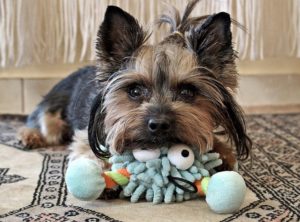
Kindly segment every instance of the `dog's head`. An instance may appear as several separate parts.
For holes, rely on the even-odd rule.
[[[173,9],[170,14],[161,16],[159,23],[168,23],[172,26],[170,34],[159,43],[152,45],[146,44],[147,35],[138,23],[136,19],[126,12],[115,6],[108,6],[104,20],[98,32],[97,49],[99,68],[98,79],[101,85],[101,93],[95,100],[91,112],[89,128],[89,142],[96,155],[103,157],[106,153],[98,148],[100,143],[105,144],[109,147],[110,153],[120,153],[127,149],[143,148],[147,149],[155,148],[176,143],[183,143],[199,149],[204,152],[209,150],[213,145],[214,131],[218,128],[222,128],[230,140],[234,142],[237,149],[237,153],[240,158],[248,157],[250,142],[246,134],[242,112],[232,95],[237,85],[237,76],[235,64],[236,55],[232,47],[231,27],[231,20],[229,15],[223,12],[203,17],[189,18],[189,15],[197,1],[190,1],[181,19],[177,10]]]

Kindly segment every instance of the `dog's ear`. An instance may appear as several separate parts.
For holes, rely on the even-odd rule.
[[[209,16],[204,23],[199,25],[192,29],[191,29],[188,37],[192,48],[198,55],[200,60],[204,57],[213,56],[213,57],[218,56],[221,52],[221,54],[226,53],[227,50],[232,48],[232,40],[230,27],[231,23],[230,15],[224,12],[222,12],[217,14]]]
[[[232,47],[231,21],[230,15],[224,12],[220,12],[220,13],[209,16],[203,23],[196,26],[190,30],[187,37],[191,48],[196,53],[199,62],[201,66],[204,66],[214,71],[215,75],[220,75],[216,77],[227,86],[234,88],[236,84],[236,76],[232,73],[235,69],[234,61],[236,56]]]
[[[97,157],[101,159],[106,159],[110,157],[110,153],[101,149],[101,145],[103,146],[107,145],[105,143],[104,120],[105,113],[104,115],[103,111],[103,106],[102,108],[103,101],[103,97],[101,93],[94,98],[94,99],[91,107],[88,128],[88,136],[89,144],[92,150]]]
[[[145,33],[135,18],[126,12],[119,8],[115,6],[108,6],[105,15],[103,23],[102,23],[98,32],[96,45],[97,53],[100,65],[100,69],[104,70],[104,72],[110,72],[112,73],[118,70],[124,61],[133,54],[135,50],[139,48],[143,43],[145,39]]]

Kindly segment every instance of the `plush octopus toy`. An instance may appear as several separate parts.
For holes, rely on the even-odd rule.
[[[131,152],[126,152],[121,155],[114,155],[108,160],[111,164],[111,170],[103,172],[93,160],[82,158],[74,161],[70,163],[66,173],[66,181],[69,192],[73,194],[76,198],[83,200],[93,200],[99,198],[102,193],[105,189],[113,189],[122,188],[122,192],[120,196],[126,197],[130,197],[131,202],[137,202],[141,199],[157,204],[162,203],[180,202],[205,196],[210,209],[217,213],[231,213],[238,210],[243,203],[246,191],[246,186],[244,180],[241,175],[234,171],[229,171],[217,172],[213,169],[223,164],[217,153],[211,153],[201,154],[197,151],[183,144],[177,144],[169,148],[165,147],[160,149],[142,150],[134,150]]]

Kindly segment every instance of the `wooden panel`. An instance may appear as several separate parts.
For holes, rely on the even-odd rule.
[[[43,96],[47,94],[49,91],[60,79],[35,79],[33,80],[24,80],[24,112],[27,114],[33,111],[36,105],[41,101]]]
[[[241,105],[249,107],[266,106],[274,106],[293,105],[300,104],[300,75],[267,75],[265,76],[241,76],[240,81],[240,87],[238,95],[238,100]]]
[[[20,79],[13,79],[15,80],[9,79],[0,79],[0,113],[15,113],[17,114],[22,113],[22,83]]]

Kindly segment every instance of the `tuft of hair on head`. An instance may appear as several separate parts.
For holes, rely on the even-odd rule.
[[[179,10],[174,7],[175,6],[169,5],[168,6],[164,12],[159,18],[156,23],[159,27],[163,24],[167,24],[170,25],[170,31],[171,33],[176,31],[181,33],[184,34],[184,32],[189,30],[189,29],[202,21],[208,17],[208,15],[197,17],[189,17],[191,13],[197,4],[201,0],[190,0],[187,5],[183,13],[182,18],[179,11]]]
[[[189,31],[191,28],[203,23],[209,16],[210,15],[206,15],[194,17],[189,17],[196,6],[201,0],[190,0],[187,5],[183,13],[182,18],[179,11],[179,10],[172,5],[167,5],[164,12],[162,13],[156,23],[159,27],[163,24],[167,24],[170,25],[170,31],[171,33],[176,31],[181,33],[184,34],[184,32]],[[241,24],[235,20],[231,18],[231,22],[236,26],[246,32],[247,32],[246,28]]]

